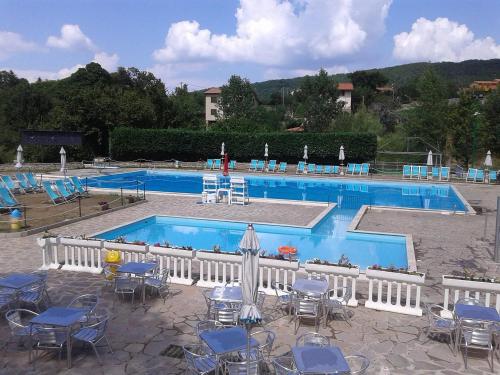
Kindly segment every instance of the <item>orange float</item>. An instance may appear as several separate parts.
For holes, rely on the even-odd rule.
[[[283,255],[293,255],[297,254],[297,250],[295,247],[289,246],[281,246],[279,247],[278,248],[278,252]]]

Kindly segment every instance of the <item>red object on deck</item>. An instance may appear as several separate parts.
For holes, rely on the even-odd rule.
[[[229,162],[228,155],[226,152],[224,155],[223,173],[224,176],[228,176],[229,174]]]

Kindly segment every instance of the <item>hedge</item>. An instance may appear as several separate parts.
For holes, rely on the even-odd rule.
[[[377,140],[375,135],[370,133],[289,133],[283,132],[277,133],[231,133],[196,131],[172,129],[153,129],[117,128],[112,131],[110,138],[110,149],[112,158],[121,161],[142,159],[155,160],[168,160],[173,159],[187,161],[194,161],[220,157],[221,143],[225,142],[225,149],[231,159],[242,162],[246,162],[252,159],[263,159],[264,147],[267,142],[269,149],[269,159],[294,163],[302,159],[304,145],[308,146],[309,162],[320,163],[337,164],[339,149],[342,144],[345,150],[346,162],[363,162],[375,159],[377,147]]]

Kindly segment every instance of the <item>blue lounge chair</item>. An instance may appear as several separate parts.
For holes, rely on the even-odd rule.
[[[235,170],[236,168],[236,161],[234,160],[230,160],[229,163],[229,169],[231,170]]]
[[[441,167],[440,180],[444,180],[449,181],[450,177],[450,167]]]
[[[287,166],[287,162],[280,162],[278,172],[281,173],[285,173],[286,171]]]
[[[496,183],[497,181],[497,171],[492,170],[494,171],[489,171],[489,181],[490,185],[492,183]]]
[[[439,179],[440,177],[440,171],[439,167],[432,167],[432,178],[435,179]]]
[[[59,192],[63,197],[65,200],[69,200],[73,198],[74,198],[74,194],[71,193],[68,189],[66,185],[63,180],[56,180],[55,183],[56,187]]]
[[[346,174],[352,174],[350,175],[354,174],[355,164],[351,163],[348,163],[347,167],[347,171]]]
[[[466,177],[466,181],[468,181],[475,182],[477,173],[477,169],[473,168],[469,168]]]
[[[315,173],[318,174],[322,174],[323,172],[323,165],[317,165],[316,168]]]
[[[70,181],[77,193],[81,195],[88,195],[88,191],[84,188],[79,178],[75,176],[71,176],[70,179]]]
[[[215,159],[213,165],[213,169],[216,170],[220,170],[221,166],[221,159]]]
[[[476,175],[475,182],[484,183],[484,177],[485,179],[484,170],[482,169],[478,169],[476,173]]]
[[[339,174],[340,172],[340,166],[335,165],[332,170],[333,174]]]
[[[356,175],[360,175],[361,173],[361,165],[359,164],[354,164],[354,169],[353,174]]]
[[[54,190],[54,189],[50,181],[44,181],[43,180],[42,185],[45,191],[53,203],[54,204],[64,203],[65,201],[64,197]]]
[[[29,172],[25,173],[26,178],[32,187],[36,189],[40,189],[40,186],[37,181],[35,177],[32,172]]]
[[[31,185],[29,183],[23,173],[16,173],[16,178],[21,189],[25,191],[25,192],[29,192],[33,191],[33,189]]]
[[[326,174],[331,174],[332,172],[332,166],[330,165],[326,165],[324,168],[324,169],[323,173]]]
[[[420,167],[420,171],[419,173],[420,179],[427,179],[428,177],[428,167],[426,166],[422,166]]]
[[[255,172],[257,167],[257,162],[259,162],[255,159],[252,159],[250,163],[249,170],[250,171],[251,171]]]
[[[420,178],[420,166],[416,165],[411,165],[411,171],[410,178],[416,178],[416,179]]]
[[[307,173],[311,174],[315,172],[315,164],[308,164],[307,167]]]
[[[264,160],[258,160],[257,162],[256,171],[261,171],[261,173],[264,169],[265,164]]]
[[[303,161],[299,161],[297,165],[296,174],[304,173],[305,167],[305,162]]]
[[[211,159],[207,159],[206,165],[205,168],[208,169],[212,169],[213,167],[213,160]]]
[[[14,182],[10,176],[6,175],[0,177],[5,187],[12,193],[21,193],[23,192],[20,187],[16,187]]]
[[[1,204],[5,207],[15,207],[20,205],[17,201],[6,187],[0,186],[0,200]]]
[[[403,165],[403,179],[407,178],[410,179],[411,177],[411,166],[409,165]]]
[[[368,163],[365,163],[361,164],[361,170],[360,175],[364,175],[368,176],[369,174],[369,168],[370,164]]]
[[[268,164],[268,169],[267,167],[268,172],[275,172],[276,166],[276,160],[270,160]]]

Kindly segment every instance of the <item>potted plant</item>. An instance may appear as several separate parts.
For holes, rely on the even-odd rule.
[[[130,195],[126,197],[128,203],[131,204],[135,202],[136,202],[137,198],[131,195]]]
[[[392,281],[403,282],[418,284],[423,284],[425,281],[425,274],[415,271],[410,271],[405,268],[398,268],[392,265],[385,267],[376,264],[367,268],[365,273],[368,278],[373,278]]]
[[[359,277],[359,266],[351,264],[349,258],[342,254],[337,263],[331,263],[325,260],[321,260],[317,258],[312,259],[307,261],[305,265],[305,270],[308,272],[317,273],[332,274],[336,274],[344,276]]]
[[[102,211],[108,210],[110,208],[108,202],[106,201],[101,201],[97,203],[100,205]]]

